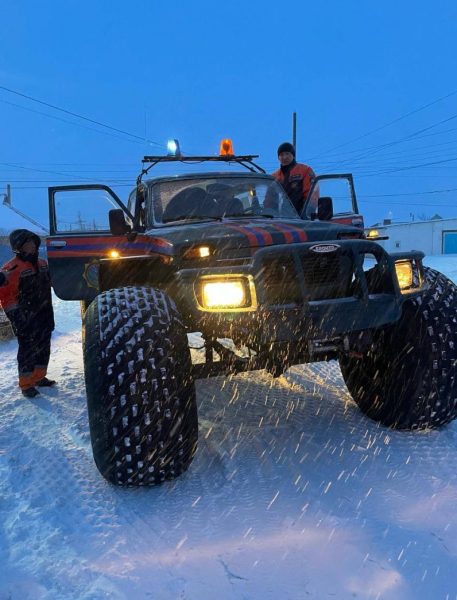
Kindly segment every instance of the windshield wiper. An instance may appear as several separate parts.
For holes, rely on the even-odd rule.
[[[232,217],[241,218],[254,218],[263,217],[275,219],[276,215],[265,213],[255,213],[251,211],[252,212],[234,213],[224,215],[226,219],[227,218],[234,218]]]
[[[222,217],[211,216],[197,215],[182,215],[180,216],[179,216],[168,219],[161,221],[164,223],[168,223],[180,221],[199,220],[211,220],[222,221]]]

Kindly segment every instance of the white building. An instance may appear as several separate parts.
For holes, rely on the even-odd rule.
[[[388,240],[380,240],[379,244],[383,246],[388,252],[393,252],[415,250],[419,250],[428,255],[453,254],[457,254],[457,218],[450,219],[435,219],[427,221],[416,221],[401,223],[390,223],[386,221],[381,225],[376,225],[366,230],[367,236],[370,231],[377,230],[380,236],[388,236]]]

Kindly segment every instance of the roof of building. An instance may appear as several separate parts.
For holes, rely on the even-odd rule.
[[[420,220],[397,222],[391,223],[385,221],[382,223],[377,223],[372,225],[367,229],[378,228],[388,228],[402,226],[424,225],[427,224],[441,222],[455,222],[457,226],[457,216],[453,218],[449,218],[443,219],[440,217],[436,216],[431,219],[427,220]]]

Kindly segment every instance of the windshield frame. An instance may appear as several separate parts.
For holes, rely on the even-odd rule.
[[[265,174],[237,172],[238,173],[214,172],[206,172],[204,173],[188,174],[176,176],[168,176],[151,179],[144,182],[147,187],[147,218],[148,228],[160,228],[174,226],[179,226],[189,224],[195,224],[201,222],[215,222],[218,220],[244,219],[249,218],[253,219],[258,218],[302,220],[286,193],[280,184],[273,176]],[[226,179],[235,180],[243,180],[247,182],[251,180],[263,182],[267,185],[273,183],[278,187],[278,191],[282,197],[282,203],[287,203],[289,214],[285,215],[260,214],[251,214],[247,213],[233,216],[229,215],[218,218],[201,216],[201,220],[197,218],[183,219],[164,222],[156,218],[154,207],[154,189],[159,185],[167,182],[171,183],[181,181],[195,182],[207,180],[220,181],[222,184]]]

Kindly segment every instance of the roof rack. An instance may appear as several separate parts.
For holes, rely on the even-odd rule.
[[[266,174],[265,170],[255,163],[253,159],[258,158],[259,155],[230,155],[196,156],[170,155],[163,156],[144,156],[142,163],[146,164],[150,163],[148,167],[143,169],[137,179],[137,185],[141,184],[142,177],[147,174],[149,170],[159,163],[168,162],[195,163],[208,162],[215,162],[236,163],[255,173],[261,173]]]

